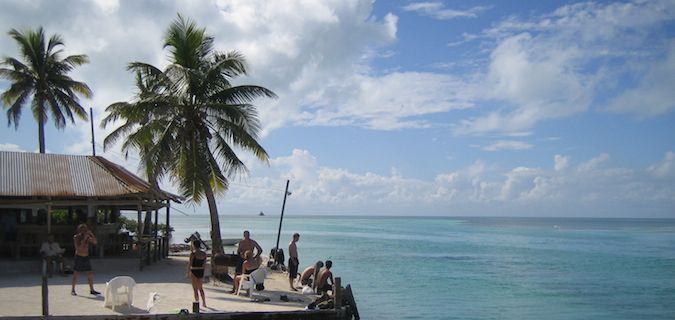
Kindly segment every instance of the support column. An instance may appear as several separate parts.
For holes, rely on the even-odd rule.
[[[48,234],[51,233],[51,204],[49,201],[46,205],[47,224],[47,232]]]
[[[142,271],[143,267],[143,258],[142,247],[143,247],[141,239],[142,237],[142,224],[141,220],[142,212],[142,206],[140,202],[137,206],[137,219],[138,217],[137,224],[137,248],[139,255],[139,270]]]
[[[159,260],[160,244],[158,237],[158,216],[159,208],[157,208],[156,210],[155,208],[154,227],[154,231],[153,236],[154,240],[155,248],[153,255],[153,260],[155,261]]]
[[[171,232],[168,230],[171,230],[170,223],[170,200],[167,200],[166,213],[166,228],[167,232],[165,235],[165,249],[164,256],[168,258],[169,249],[171,241],[170,242],[171,236]]]

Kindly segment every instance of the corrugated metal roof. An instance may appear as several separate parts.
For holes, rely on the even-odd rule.
[[[62,197],[115,197],[139,194],[152,194],[162,199],[180,200],[181,197],[162,191],[158,193],[151,191],[149,183],[122,167],[109,161],[103,157],[49,154],[0,151],[0,196],[31,197],[47,196],[57,198]]]

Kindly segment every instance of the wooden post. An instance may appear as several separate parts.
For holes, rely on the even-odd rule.
[[[290,180],[287,180],[282,207],[281,211],[280,220],[277,239],[276,241],[275,252],[274,257],[275,265],[279,265],[280,264],[278,260],[279,250],[280,233],[281,233],[282,224],[284,212],[286,200],[289,193],[288,190]],[[283,264],[283,261],[280,263]]]
[[[360,320],[360,316],[358,310],[352,290],[350,284],[348,284],[344,290],[344,294],[346,297],[350,306],[350,309],[352,314],[352,318],[355,320]]]
[[[141,221],[142,211],[142,206],[140,202],[137,206],[137,222],[138,220],[137,229],[137,248],[139,255],[139,271],[142,271],[143,267],[143,262],[142,243],[141,239],[142,235],[142,225]]]
[[[155,211],[154,233],[154,235],[155,247],[153,259],[155,261],[159,260],[159,255],[160,249],[158,235],[158,216],[159,208],[156,208]]]
[[[167,200],[166,215],[166,227],[167,233],[165,234],[166,240],[164,256],[168,258],[169,249],[171,234],[169,230],[170,230],[170,201],[172,200]]]
[[[335,309],[340,309],[342,306],[342,292],[341,281],[341,277],[336,277],[335,279],[335,283],[333,284],[334,288],[333,287],[334,297],[334,305]]]
[[[51,233],[51,204],[49,203],[48,202],[46,206],[47,222],[47,232],[48,234]]]
[[[48,291],[47,264],[47,260],[43,259],[42,262],[42,312],[43,316],[47,317],[49,313],[48,302]]]
[[[146,252],[146,264],[149,265],[151,264],[151,245],[152,241],[150,230],[148,230],[148,238]],[[146,211],[146,218],[148,214],[149,215],[151,220],[152,218],[151,211]],[[145,221],[144,219],[144,223],[145,225]]]

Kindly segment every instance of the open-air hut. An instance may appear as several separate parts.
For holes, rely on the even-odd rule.
[[[40,244],[45,240],[48,233],[53,233],[61,246],[66,248],[66,254],[73,249],[72,237],[78,224],[87,223],[97,236],[99,244],[93,253],[102,257],[106,255],[130,255],[139,257],[140,266],[165,256],[168,251],[169,234],[160,234],[157,229],[160,209],[164,208],[166,228],[170,228],[170,201],[180,202],[182,197],[160,190],[154,190],[149,183],[122,167],[100,156],[84,156],[0,151],[0,259],[9,258],[20,259],[24,257],[37,256]],[[135,212],[138,225],[134,238],[120,231],[119,217],[123,213]],[[148,229],[143,212],[155,218]]]

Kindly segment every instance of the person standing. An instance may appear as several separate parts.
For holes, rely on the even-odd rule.
[[[239,261],[236,267],[236,271],[235,271],[237,275],[242,274],[242,264],[246,259],[244,255],[246,251],[250,251],[253,253],[255,248],[255,255],[251,257],[257,269],[260,265],[262,260],[260,256],[262,252],[262,247],[254,240],[250,238],[250,234],[248,230],[243,231],[243,238],[238,244],[238,249]]]
[[[294,281],[297,276],[298,272],[299,261],[298,256],[297,247],[296,243],[298,242],[300,237],[299,233],[294,233],[288,247],[289,257],[288,264],[289,268],[288,272],[289,276],[289,284],[292,291],[298,291],[294,285]]]
[[[191,279],[194,294],[194,298],[195,302],[199,302],[199,295],[201,295],[203,307],[207,308],[203,286],[202,279],[204,276],[205,267],[207,258],[207,253],[201,250],[201,245],[200,240],[194,240],[192,243],[192,251],[189,257],[187,276]]]
[[[88,282],[90,289],[90,294],[95,295],[100,295],[100,293],[95,290],[93,286],[93,276],[89,254],[89,244],[97,245],[97,240],[93,233],[89,229],[86,224],[80,224],[77,229],[78,232],[74,235],[74,245],[75,249],[74,266],[71,295],[76,296],[75,286],[79,272],[86,272]]]

